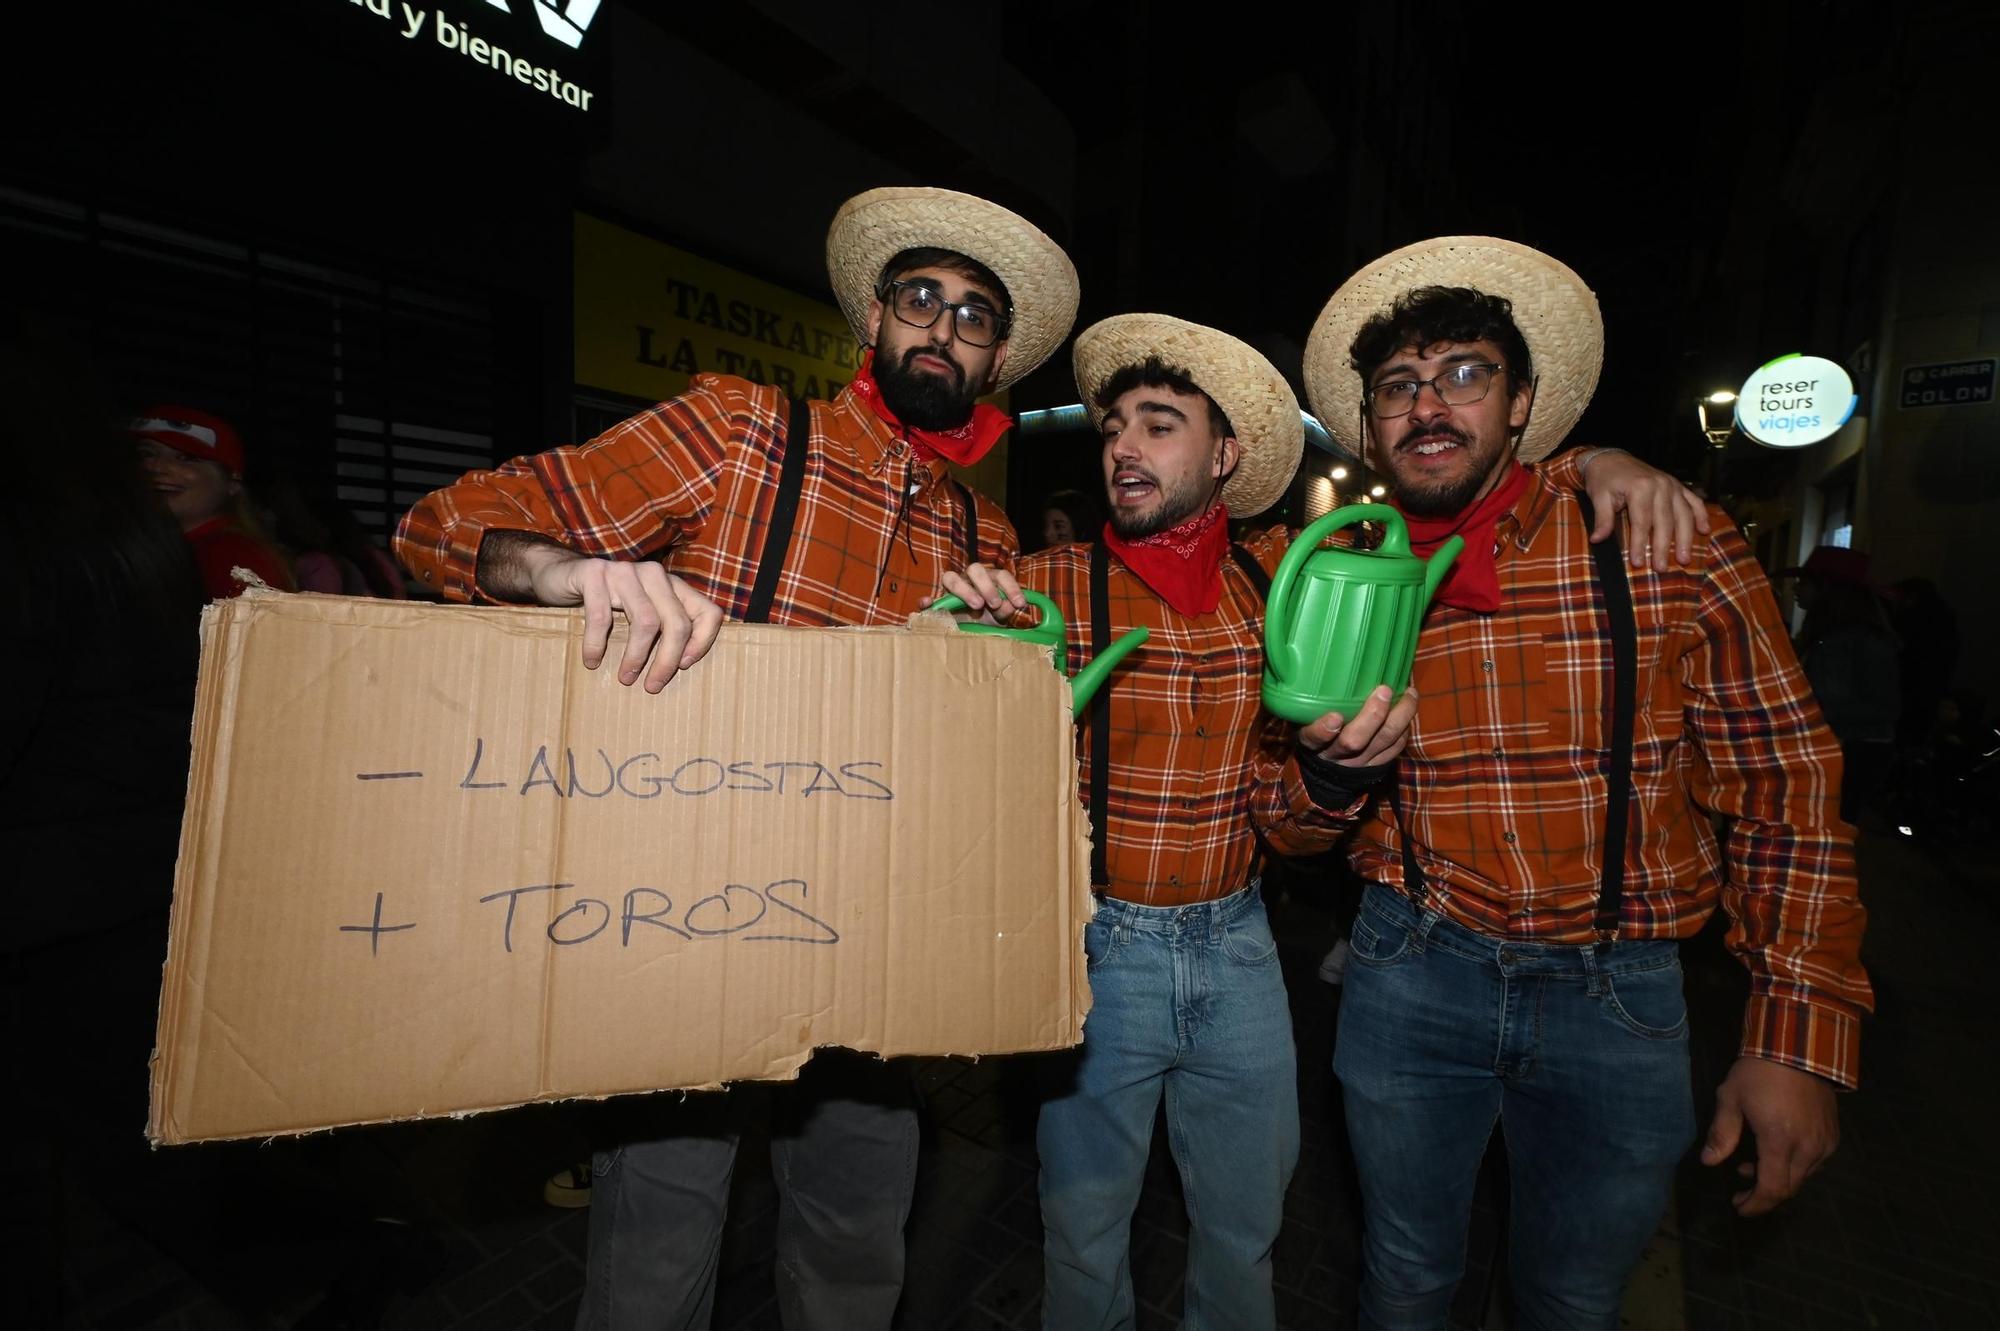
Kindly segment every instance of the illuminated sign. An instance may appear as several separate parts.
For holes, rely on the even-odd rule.
[[[1746,435],[1762,445],[1775,448],[1803,447],[1836,434],[1853,413],[1858,401],[1847,373],[1841,366],[1827,359],[1793,353],[1764,364],[1745,381],[1736,403],[1736,424]]]
[[[435,47],[485,69],[527,96],[544,97],[587,115],[597,97],[592,74],[575,59],[600,8],[599,0],[463,0],[458,14],[437,5],[425,6],[405,0],[346,0],[350,6],[387,23],[381,30],[413,43]]]

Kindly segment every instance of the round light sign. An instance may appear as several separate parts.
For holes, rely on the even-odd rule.
[[[1853,413],[1858,401],[1848,374],[1836,362],[1818,357],[1793,354],[1775,359],[1759,368],[1744,384],[1736,404],[1736,424],[1754,441],[1773,448],[1801,447],[1827,439],[1839,431]]]

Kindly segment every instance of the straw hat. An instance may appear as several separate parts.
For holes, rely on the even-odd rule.
[[[1156,356],[1169,367],[1185,372],[1223,411],[1235,428],[1241,452],[1235,469],[1223,486],[1222,497],[1234,514],[1245,518],[1266,510],[1284,494],[1300,464],[1305,431],[1295,393],[1270,361],[1246,343],[1225,333],[1165,315],[1140,313],[1115,316],[1090,326],[1077,336],[1072,357],[1077,385],[1094,426],[1100,424],[1105,413],[1096,400],[1101,388],[1118,370]]]
[[[867,342],[866,318],[884,265],[901,251],[921,247],[944,248],[966,256],[988,267],[1005,285],[1013,307],[1008,355],[996,382],[996,391],[1016,382],[1049,358],[1070,332],[1079,304],[1077,271],[1064,251],[1047,235],[1011,211],[975,196],[937,188],[889,187],[867,191],[848,200],[836,214],[827,236],[827,265],[832,288],[858,341]]]
[[[1314,413],[1344,448],[1361,455],[1361,377],[1350,365],[1350,348],[1361,326],[1407,291],[1428,286],[1470,287],[1511,301],[1514,321],[1529,348],[1537,383],[1531,418],[1517,448],[1521,462],[1535,462],[1548,455],[1573,428],[1595,391],[1602,363],[1603,327],[1597,299],[1576,273],[1562,263],[1527,246],[1496,238],[1459,236],[1433,239],[1399,249],[1363,267],[1339,288],[1322,311],[1309,336],[1304,359],[1304,380]]]

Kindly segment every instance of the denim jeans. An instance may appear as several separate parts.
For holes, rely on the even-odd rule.
[[[1496,1120],[1502,1124],[1510,1168],[1510,1275],[1522,1328],[1615,1328],[1623,1291],[1665,1209],[1675,1169],[1694,1136],[1684,1000],[1676,941],[1617,942],[1602,961],[1592,948],[1507,942],[1472,932],[1380,885],[1368,887],[1353,933],[1334,1058],[1363,1193],[1365,1226],[1361,1326],[1382,1328],[1441,1328],[1464,1268],[1473,1181]]]
[[[1045,1244],[1044,1326],[1059,1331],[1131,1327],[1136,1317],[1129,1259],[1131,1224],[1148,1160],[1156,1112],[1164,1093],[1170,1146],[1184,1187],[1189,1230],[1182,1326],[1191,1331],[1221,1327],[1270,1328],[1276,1324],[1270,1259],[1299,1145],[1295,1049],[1278,955],[1256,884],[1221,900],[1181,908],[1151,908],[1104,898],[1084,935],[1094,1001],[1072,1072],[1042,1108],[1038,1131]]]
[[[585,1284],[577,1331],[701,1331],[710,1325],[723,1227],[740,1126],[751,1110],[749,1097],[772,1098],[771,1155],[779,1199],[776,1282],[782,1323],[790,1331],[888,1331],[900,1294],[904,1270],[904,1230],[913,1197],[918,1139],[914,1089],[908,1067],[838,1050],[822,1050],[791,1085],[738,1085],[725,1092],[634,1104],[652,1120],[653,1130],[595,1155]]]

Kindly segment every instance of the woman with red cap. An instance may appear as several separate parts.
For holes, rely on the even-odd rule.
[[[218,416],[186,406],[165,403],[150,408],[128,424],[127,431],[139,440],[142,465],[179,525],[195,555],[209,598],[226,600],[239,594],[248,586],[234,572],[244,568],[272,588],[292,591],[296,585],[286,561],[278,551],[257,535],[244,513],[242,476],[244,457],[240,437],[232,425]]]

